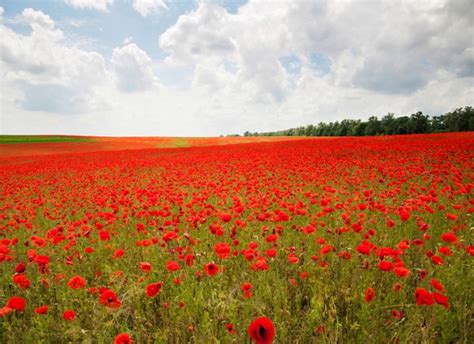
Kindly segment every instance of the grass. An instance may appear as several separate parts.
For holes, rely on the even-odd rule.
[[[173,146],[177,148],[189,147],[190,146],[188,140],[185,138],[176,138],[174,141]]]
[[[12,144],[35,143],[39,143],[62,142],[79,142],[90,141],[93,139],[83,137],[63,136],[36,135],[0,135],[0,144]]]

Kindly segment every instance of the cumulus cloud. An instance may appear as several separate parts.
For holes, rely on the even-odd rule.
[[[278,53],[285,44],[286,36],[279,31],[278,26],[272,27],[272,21],[277,22],[281,19],[279,12],[273,13],[272,6],[268,7],[268,16],[260,16],[262,8],[250,8],[235,15],[228,13],[225,9],[218,5],[210,3],[201,3],[197,9],[187,15],[180,16],[177,23],[160,36],[160,47],[169,54],[167,61],[171,64],[194,64],[198,66],[197,70],[200,74],[199,79],[213,79],[211,75],[205,77],[202,73],[206,70],[211,73],[221,73],[222,65],[236,67],[233,87],[238,91],[246,92],[251,100],[265,101],[281,99],[285,92],[286,85],[285,72],[278,60]],[[209,68],[210,64],[214,64],[214,68]],[[200,64],[204,64],[208,67],[204,68]]]
[[[47,30],[52,30],[54,27],[54,21],[47,15],[40,11],[36,11],[31,8],[27,8],[23,10],[22,15],[26,22],[32,26],[39,26]]]
[[[232,33],[230,29],[230,16],[224,8],[213,4],[202,3],[196,10],[187,15],[180,16],[176,24],[167,29],[160,37],[160,47],[169,54],[167,61],[172,64],[178,64],[197,63],[203,60],[213,59],[219,62],[233,55],[236,49],[235,43],[232,39]]]
[[[145,17],[153,13],[159,13],[160,11],[168,9],[167,5],[166,4],[166,0],[133,0],[133,8],[138,12],[144,17]]]
[[[410,94],[423,87],[435,77],[438,70],[454,71],[459,77],[472,75],[473,56],[472,47],[473,26],[469,24],[469,1],[439,2],[432,4],[420,4],[409,1],[387,2],[382,1],[372,2],[370,6],[362,6],[359,1],[311,2],[278,2],[269,6],[265,1],[251,0],[234,14],[215,4],[201,3],[197,10],[184,15],[160,37],[160,47],[167,52],[169,63],[199,64],[211,60],[217,65],[229,60],[236,64],[236,86],[251,93],[270,94],[276,101],[292,90],[288,86],[291,81],[279,62],[279,58],[293,54],[306,65],[311,64],[311,56],[317,55],[331,63],[331,76],[348,86],[389,94]],[[341,69],[348,61],[349,57],[352,64]],[[202,68],[196,69],[202,74]]]
[[[472,3],[467,0],[452,1],[416,2],[410,0],[361,2],[357,1],[277,1],[251,0],[232,13],[215,2],[197,2],[194,10],[182,14],[159,38],[160,59],[153,59],[146,53],[152,49],[136,33],[110,52],[110,59],[82,46],[55,26],[53,20],[41,11],[25,10],[20,18],[31,26],[31,33],[19,33],[8,27],[9,19],[3,19],[0,28],[0,83],[4,112],[1,124],[11,132],[41,132],[40,128],[54,128],[59,133],[114,135],[208,135],[276,130],[323,121],[333,121],[348,118],[365,118],[369,115],[386,113],[407,114],[422,110],[429,114],[439,114],[471,103],[474,98],[474,48],[472,40],[474,29],[471,23]],[[135,10],[145,17],[165,9],[166,1],[134,1]],[[51,113],[77,113],[66,122]]]
[[[134,43],[131,43],[121,48],[115,48],[112,57],[112,62],[116,77],[117,85],[120,90],[124,92],[131,92],[149,90],[156,82],[152,67],[152,60],[147,54]]]
[[[108,11],[108,6],[112,4],[114,0],[64,0],[65,3],[73,7],[80,9],[89,9],[101,11],[106,12]]]
[[[107,74],[103,57],[99,53],[85,51],[73,46],[68,46],[64,38],[63,32],[55,28],[54,21],[42,12],[27,8],[22,13],[22,19],[30,25],[32,30],[29,35],[18,34],[4,25],[0,25],[0,34],[2,38],[0,43],[2,71],[3,77],[21,90],[22,94],[19,104],[31,110],[40,110],[65,113],[87,108],[92,102],[95,87],[103,83],[106,78]],[[54,95],[55,101],[46,95]],[[45,100],[41,100],[41,96],[45,96]],[[73,103],[81,105],[74,107]]]

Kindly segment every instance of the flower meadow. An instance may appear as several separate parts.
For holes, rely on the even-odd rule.
[[[23,156],[0,157],[0,343],[94,342],[101,343],[326,343],[351,342],[414,343],[418,342],[469,343],[474,339],[474,287],[473,184],[474,133],[351,138],[324,138],[179,148],[137,149]]]

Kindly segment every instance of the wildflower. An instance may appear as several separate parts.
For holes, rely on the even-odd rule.
[[[47,313],[49,307],[46,305],[42,305],[44,306],[37,307],[34,312],[36,313],[34,314],[38,314],[43,315]]]
[[[99,302],[103,305],[107,307],[112,309],[116,309],[120,307],[121,305],[121,301],[119,301],[116,294],[112,290],[106,289],[100,293],[99,298]]]
[[[84,288],[86,284],[86,280],[83,277],[79,276],[73,276],[68,282],[68,284],[69,288],[74,289],[79,289]]]
[[[114,344],[128,344],[132,343],[130,335],[126,333],[121,333],[117,335],[114,340]]]
[[[368,303],[372,301],[375,297],[375,292],[373,288],[369,287],[368,287],[365,292],[365,302]]]
[[[75,319],[76,315],[74,310],[66,310],[63,314],[63,318],[68,321],[73,321]]]
[[[159,281],[161,282],[152,283],[147,285],[146,290],[147,295],[151,298],[152,297],[156,296],[160,291],[163,284],[163,282]]]
[[[257,344],[271,344],[275,335],[275,328],[271,320],[265,317],[261,317],[253,321],[248,328],[248,333],[251,339]]]
[[[208,276],[213,276],[217,274],[219,270],[219,268],[215,263],[211,262],[212,263],[209,263],[204,266],[204,270]]]
[[[26,307],[26,301],[24,298],[16,296],[13,296],[12,298],[11,296],[7,303],[7,307],[8,307],[19,312],[23,312]]]

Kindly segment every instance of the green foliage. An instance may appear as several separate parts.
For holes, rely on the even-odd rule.
[[[179,148],[189,147],[189,143],[187,139],[185,138],[176,138],[174,142],[174,147]]]
[[[389,113],[380,119],[376,116],[372,116],[366,121],[346,119],[340,122],[335,122],[325,123],[321,122],[317,125],[310,125],[273,132],[253,133],[246,131],[243,136],[363,136],[396,135],[449,132],[470,131],[474,130],[474,110],[470,105],[447,113],[443,115],[430,117],[424,114],[420,111],[408,116],[395,117],[394,113]]]
[[[6,144],[29,143],[38,143],[61,142],[75,142],[90,141],[94,139],[85,137],[61,136],[37,135],[0,135],[0,144]]]

